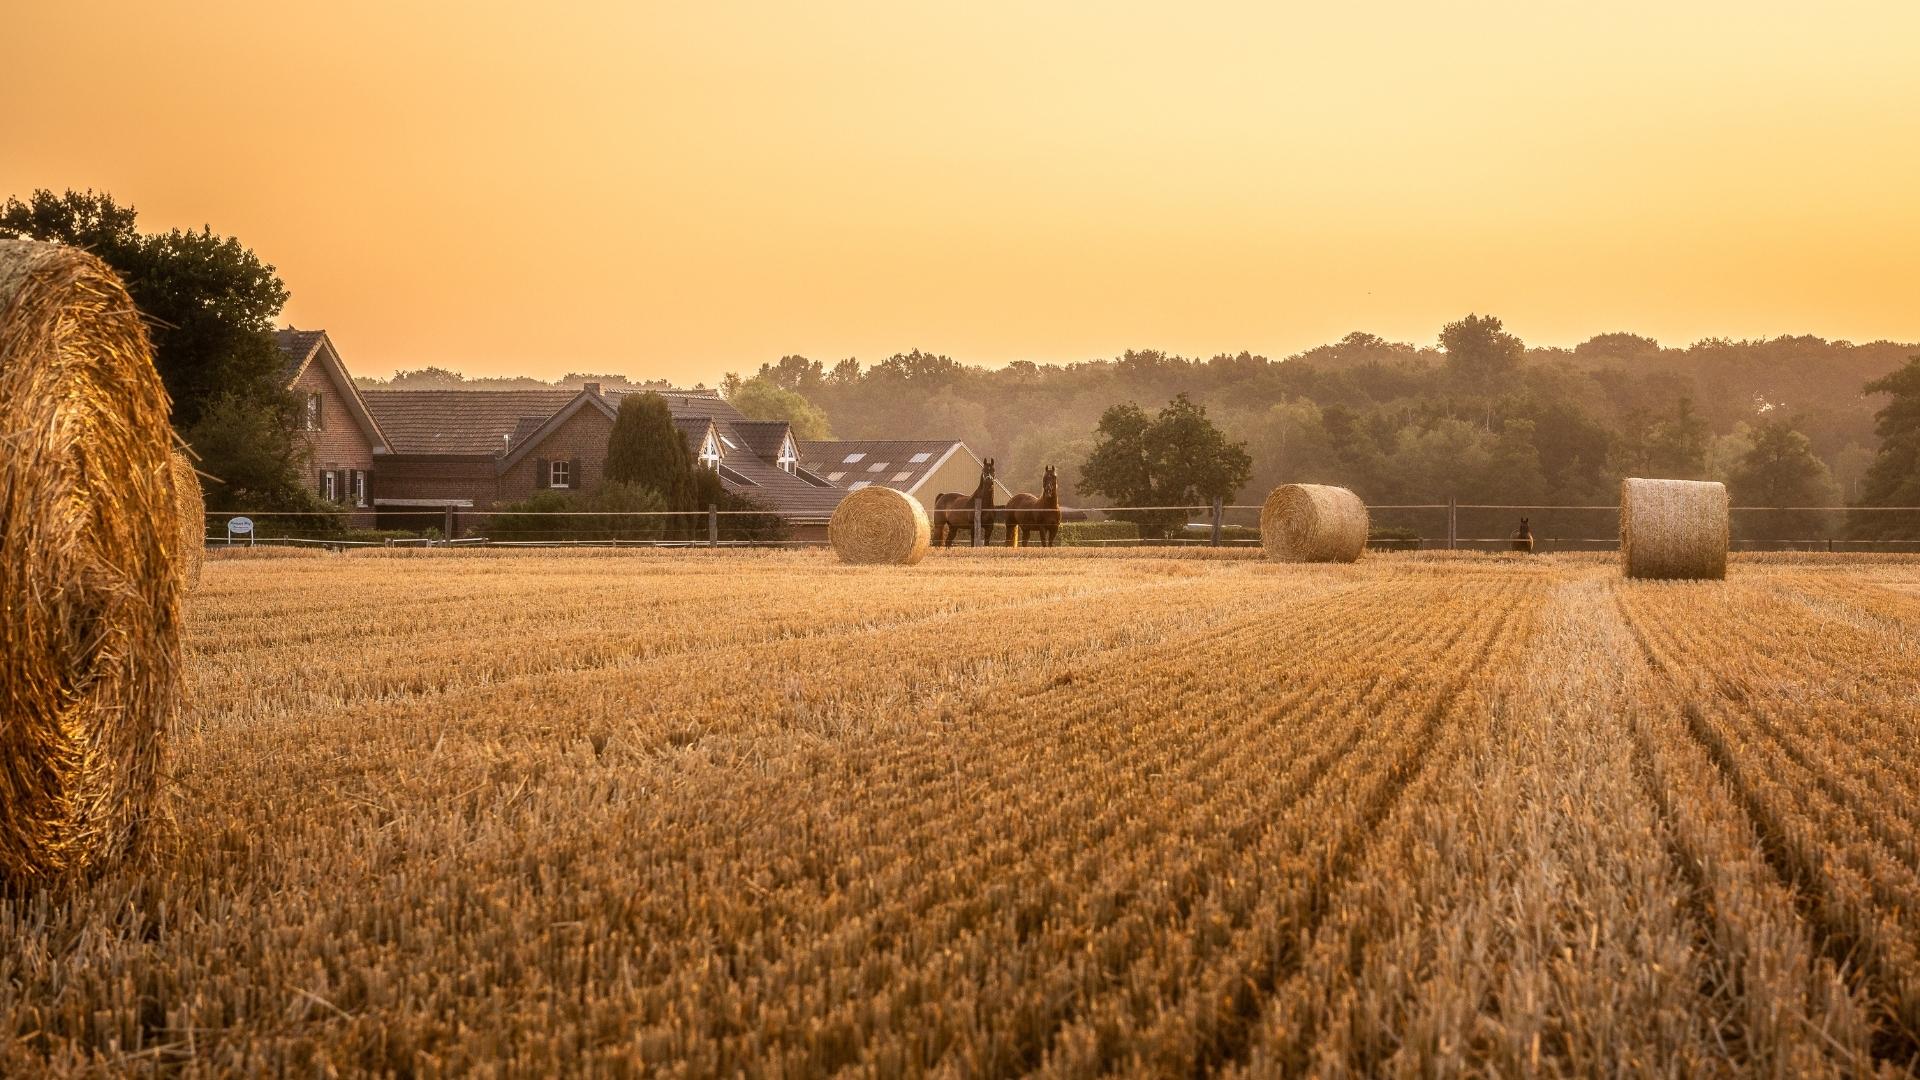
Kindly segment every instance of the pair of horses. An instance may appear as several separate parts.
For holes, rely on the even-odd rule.
[[[1037,536],[1042,546],[1051,547],[1056,543],[1062,517],[1057,490],[1057,474],[1053,465],[1045,466],[1042,494],[1021,493],[1011,496],[1003,508],[994,507],[994,459],[988,458],[984,463],[979,482],[973,494],[952,492],[937,495],[934,505],[932,541],[936,546],[951,547],[957,533],[964,528],[972,541],[976,507],[984,535],[980,542],[990,545],[995,524],[1003,521],[1007,527],[1006,545],[1011,548]]]

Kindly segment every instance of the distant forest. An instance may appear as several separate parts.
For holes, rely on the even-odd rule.
[[[1862,394],[1863,384],[1899,369],[1920,345],[1882,341],[1860,344],[1805,336],[1756,341],[1708,339],[1677,349],[1631,333],[1605,333],[1570,349],[1529,347],[1502,330],[1497,319],[1468,319],[1443,331],[1476,330],[1446,347],[1423,347],[1360,333],[1278,360],[1243,352],[1200,359],[1141,349],[1112,359],[1053,365],[1019,361],[993,370],[915,349],[866,367],[852,358],[829,364],[794,355],[763,365],[753,378],[728,377],[728,390],[767,382],[806,398],[840,438],[959,438],[1001,464],[1001,476],[1015,489],[1036,490],[1045,465],[1059,465],[1063,502],[1098,503],[1076,489],[1103,410],[1130,401],[1152,411],[1185,392],[1253,456],[1253,474],[1241,498],[1253,499],[1281,482],[1324,482],[1351,487],[1372,503],[1445,501],[1560,504],[1612,504],[1623,475],[1728,479],[1753,452],[1756,430],[1785,426],[1802,434],[1821,467],[1803,485],[1803,496],[1822,490],[1830,501],[1853,501],[1877,447],[1873,415],[1887,400]],[[451,372],[427,368],[363,386],[574,386],[594,377],[609,386],[661,386],[610,376],[571,375],[555,384],[532,380],[465,380]]]

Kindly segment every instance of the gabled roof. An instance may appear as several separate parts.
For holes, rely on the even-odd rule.
[[[783,420],[737,420],[730,425],[753,453],[764,459],[777,461],[782,445],[786,442],[791,429],[790,422]]]
[[[286,385],[291,386],[314,363],[322,364],[326,369],[330,380],[347,404],[349,412],[377,455],[392,452],[393,446],[324,330],[298,330],[291,327],[275,331],[276,342],[282,351]]]
[[[803,468],[841,487],[875,484],[915,495],[924,501],[939,493],[919,490],[931,474],[955,455],[964,455],[978,470],[980,461],[961,440],[855,440],[809,441],[798,444]],[[996,479],[996,487],[1001,500],[1010,495],[1009,490]]]
[[[522,418],[539,418],[536,428],[584,392],[564,389],[514,390],[369,390],[362,393],[397,454],[496,455],[511,445],[515,450],[532,432],[521,432]]]

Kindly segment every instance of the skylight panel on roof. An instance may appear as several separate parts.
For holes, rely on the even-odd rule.
[[[898,483],[908,481],[912,475],[912,471],[902,471],[893,475],[890,482]]]
[[[846,475],[845,471],[835,471],[827,474],[827,479],[832,482],[838,482]]]
[[[913,464],[925,463],[931,459],[932,454],[928,452],[921,452],[912,455],[909,461]]]
[[[870,485],[870,481],[862,480],[848,485],[849,491],[858,490]]]
[[[730,438],[724,434],[720,436],[721,441],[730,449],[737,449],[738,447],[736,443]]]
[[[858,452],[849,454],[843,459],[843,464],[852,464],[860,462],[866,455]]]
[[[876,473],[884,471],[888,468],[889,462],[877,462],[872,464],[868,467],[867,472]]]

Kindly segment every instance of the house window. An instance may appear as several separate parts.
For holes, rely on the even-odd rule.
[[[917,464],[926,462],[932,458],[931,453],[925,452],[913,454],[910,459],[910,463]]]
[[[323,420],[322,395],[318,392],[310,392],[306,395],[304,413],[304,429],[308,431],[318,431],[323,430]]]
[[[356,507],[364,507],[368,506],[366,491],[366,472],[362,470],[354,470],[352,474],[353,502]]]
[[[571,488],[571,461],[557,460],[549,463],[549,488]]]
[[[789,435],[782,443],[777,460],[778,467],[790,473],[796,472],[797,466],[797,453],[792,439]]]
[[[720,461],[720,454],[714,436],[710,433],[702,445],[699,459],[702,464],[711,469],[716,469]]]
[[[323,470],[321,477],[321,493],[324,499],[331,501],[337,501],[338,495],[337,478],[335,470]]]
[[[865,457],[865,453],[850,453],[843,460],[843,464],[854,464],[859,462]]]

